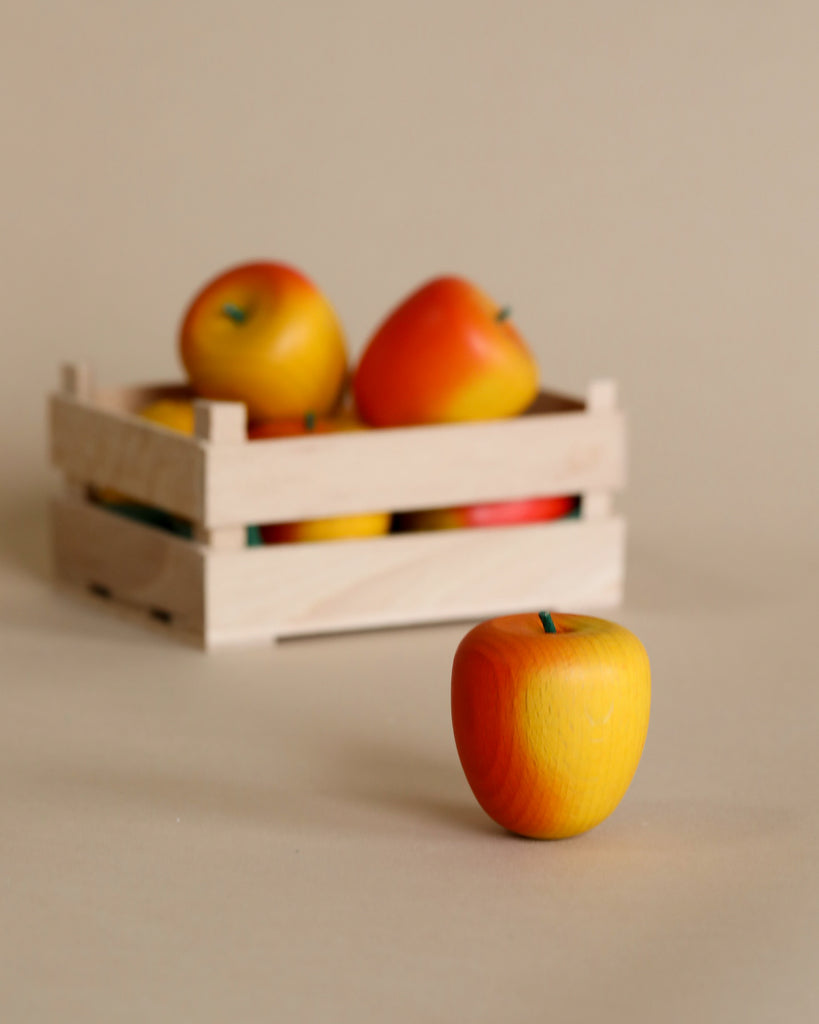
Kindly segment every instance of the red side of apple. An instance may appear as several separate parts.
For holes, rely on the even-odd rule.
[[[578,508],[578,499],[574,496],[552,496],[422,511],[403,514],[397,521],[397,529],[409,531],[500,526],[549,521],[567,516]]]
[[[436,278],[415,291],[390,314],[368,342],[353,375],[353,390],[359,415],[370,425],[383,427],[511,417],[523,411],[534,401],[538,386],[538,369],[533,355],[511,321],[508,311],[467,280],[451,276]]]

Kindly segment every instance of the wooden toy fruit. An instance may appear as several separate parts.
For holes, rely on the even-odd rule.
[[[454,529],[474,527],[503,526],[547,521],[568,516],[577,509],[578,499],[572,496],[554,496],[447,508],[424,510],[401,514],[397,519],[397,527],[403,531]]]
[[[535,398],[538,387],[538,370],[534,357],[512,323],[507,308],[502,308],[470,282],[456,277],[440,277],[429,282],[408,297],[384,321],[366,345],[353,375],[353,390],[359,415],[370,425],[382,427],[497,418],[515,415],[526,409]]]
[[[477,800],[490,817],[510,831],[534,838],[559,838],[577,835],[597,825],[615,809],[629,786],[641,756],[649,722],[650,700],[650,668],[647,653],[638,638],[619,625],[589,616],[541,613],[504,616],[482,622],[463,637],[454,657],[451,686],[452,720],[456,745],[464,772]]]
[[[180,330],[179,351],[192,387],[201,397],[245,402],[251,421],[303,415],[311,411],[320,416],[330,413],[337,403],[345,379],[347,360],[344,334],[333,308],[320,290],[302,272],[280,263],[258,262],[241,265],[219,275],[199,292],[186,311]]]
[[[192,436],[194,432],[194,409],[192,400],[180,399],[159,399],[142,408],[139,413],[141,417],[157,424]]]

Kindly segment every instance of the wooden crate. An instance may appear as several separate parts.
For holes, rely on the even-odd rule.
[[[612,380],[593,381],[585,399],[545,391],[526,415],[507,420],[247,441],[245,407],[238,403],[196,401],[196,437],[188,437],[140,419],[135,412],[150,400],[187,394],[180,384],[100,389],[84,367],[66,366],[60,392],[50,397],[50,440],[53,463],[65,474],[67,485],[53,503],[53,551],[59,580],[103,600],[109,606],[205,648],[291,636],[487,617],[491,615],[544,608],[576,611],[610,607],[620,602],[624,580],[625,522],[613,512],[613,496],[625,480],[625,425]],[[559,494],[581,494],[581,516],[547,523],[398,534],[372,538],[247,547],[246,526],[383,509],[400,511]],[[193,540],[123,517],[91,499],[97,488],[114,488],[138,501],[191,521]]]

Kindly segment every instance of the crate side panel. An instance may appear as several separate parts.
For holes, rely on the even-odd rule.
[[[198,442],[159,426],[58,395],[51,398],[51,450],[53,462],[72,478],[102,488],[111,488],[132,498],[194,520],[200,519],[203,513],[204,451]]]
[[[623,413],[593,414],[574,412],[479,423],[364,431],[322,436],[255,441],[242,445],[210,446],[207,451],[205,522],[206,526],[275,522],[381,510],[396,511],[619,488],[623,486],[625,458]]]
[[[203,556],[198,546],[153,528],[126,519],[96,506],[69,498],[52,502],[52,518],[54,569],[59,579],[85,589],[107,594],[113,604],[144,611],[168,622],[174,629],[202,639],[204,619],[204,583]]]
[[[622,595],[626,527],[620,518],[588,522],[581,521],[428,533],[351,541],[285,545],[235,552],[207,553],[206,588],[208,610],[206,632],[209,646],[315,633],[471,619],[547,607],[574,611],[616,606]]]

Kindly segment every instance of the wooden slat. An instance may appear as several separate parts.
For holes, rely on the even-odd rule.
[[[134,499],[194,520],[201,518],[203,513],[204,446],[199,442],[147,421],[105,410],[63,395],[54,395],[50,401],[52,459],[70,478],[98,487],[111,488]]]
[[[267,638],[451,620],[466,620],[545,607],[571,611],[610,607],[621,600],[624,570],[625,524],[620,518],[593,522],[571,521],[524,526],[421,533],[360,540],[279,545],[236,552],[206,552],[207,624],[207,646],[257,642]]]
[[[129,520],[112,512],[87,503],[68,498],[55,500],[52,506],[54,567],[59,580],[99,595],[106,595],[111,605],[140,612],[166,628],[202,642],[204,621],[204,561],[201,549],[196,545],[162,531]]]
[[[204,521],[206,526],[283,521],[371,511],[395,511],[618,488],[624,484],[624,418],[621,412],[577,412],[531,415],[501,421],[365,431],[340,434],[253,441],[241,446],[209,446]]]

